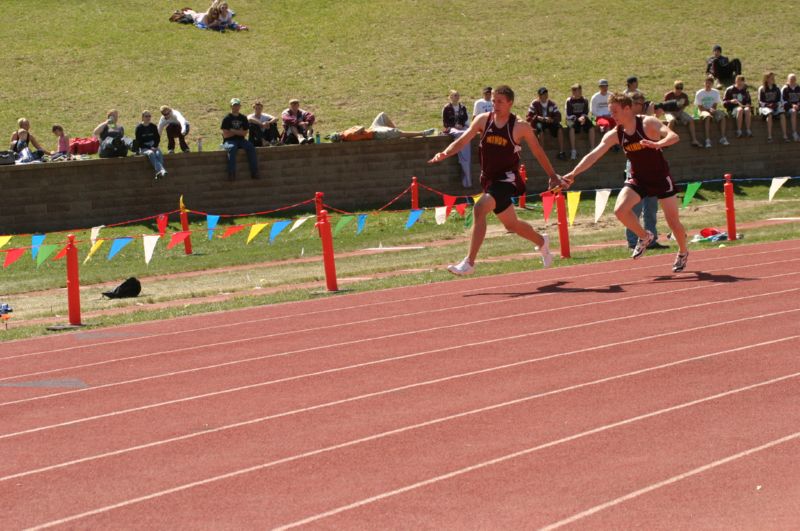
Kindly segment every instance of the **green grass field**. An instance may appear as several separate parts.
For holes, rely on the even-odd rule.
[[[470,108],[482,85],[508,83],[518,92],[516,112],[523,113],[539,85],[549,86],[551,97],[562,105],[571,83],[582,82],[589,97],[599,77],[609,78],[612,90],[623,87],[626,76],[637,74],[643,92],[659,98],[677,77],[685,80],[688,93],[700,88],[704,63],[714,42],[722,44],[725,53],[740,58],[751,81],[756,83],[764,69],[774,69],[780,82],[799,67],[794,39],[796,24],[783,5],[740,0],[701,9],[692,2],[645,3],[622,0],[599,3],[580,0],[569,2],[328,0],[233,0],[237,20],[252,27],[250,32],[222,34],[167,22],[171,11],[186,5],[204,10],[208,0],[193,2],[131,0],[124,2],[40,0],[36,2],[5,2],[7,54],[11,67],[0,80],[0,120],[9,138],[19,117],[31,119],[33,132],[50,147],[54,143],[49,127],[61,122],[71,136],[88,136],[110,108],[120,109],[122,123],[132,133],[142,111],[168,104],[184,112],[193,126],[192,138],[203,135],[208,149],[216,148],[220,124],[232,96],[243,98],[245,111],[254,99],[261,98],[268,113],[278,114],[294,96],[317,115],[322,133],[369,122],[380,109],[389,113],[406,130],[440,126],[440,112],[450,88],[459,89]]]

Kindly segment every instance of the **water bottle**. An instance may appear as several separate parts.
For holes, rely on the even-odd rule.
[[[320,144],[321,142],[320,135],[321,134],[317,132],[315,135],[315,142],[316,144]]]
[[[198,152],[202,152],[202,138],[198,138],[197,141],[197,150]]]

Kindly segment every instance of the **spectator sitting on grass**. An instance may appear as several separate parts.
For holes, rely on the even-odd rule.
[[[249,128],[249,140],[254,146],[259,147],[267,145],[275,145],[278,143],[279,135],[277,124],[278,118],[262,112],[263,110],[263,103],[258,99],[253,105],[254,112],[248,116]]]
[[[582,88],[580,84],[576,84],[571,87],[571,96],[566,100],[565,107],[565,113],[569,135],[569,139],[571,151],[570,160],[577,160],[577,152],[575,144],[575,134],[583,131],[588,133],[589,147],[588,152],[593,149],[595,142],[595,136],[594,125],[589,117],[589,102],[582,96]]]
[[[736,137],[741,138],[742,136],[751,137],[752,135],[751,127],[752,115],[752,100],[747,88],[745,76],[741,75],[737,75],[734,84],[726,89],[723,101],[723,105],[730,114],[736,121]],[[742,128],[743,122],[745,127],[744,134]]]
[[[163,134],[166,128],[168,143],[167,147],[170,154],[174,153],[176,137],[178,140],[182,152],[189,152],[190,149],[186,141],[186,137],[190,129],[190,124],[180,112],[164,104],[160,109],[161,118],[159,119],[158,128],[159,135]]]
[[[159,148],[160,136],[158,128],[151,122],[152,116],[149,110],[143,110],[141,117],[142,121],[137,126],[135,130],[135,138],[136,144],[139,154],[145,155],[149,160],[156,172],[155,177],[156,180],[167,175],[166,171],[163,164],[163,155]]]
[[[725,136],[726,125],[725,114],[722,110],[717,107],[721,104],[721,97],[719,91],[713,87],[714,80],[713,76],[708,75],[705,80],[704,89],[697,90],[694,102],[698,109],[704,124],[705,136],[705,148],[711,148],[712,144],[710,138],[710,124],[712,119],[720,124],[720,135],[719,144],[726,146],[730,144]]]
[[[237,31],[246,31],[250,28],[244,25],[241,25],[233,21],[235,14],[232,10],[230,10],[227,2],[216,0],[212,4],[212,8],[217,8],[219,11],[219,17],[215,29],[222,31],[229,29]]]
[[[667,124],[670,129],[675,130],[677,122],[688,126],[691,138],[691,145],[695,147],[702,147],[696,136],[696,130],[694,120],[685,110],[690,103],[689,96],[683,91],[684,85],[681,80],[676,80],[674,84],[673,90],[665,94],[664,99],[664,104],[656,104],[656,108],[664,111]]]
[[[63,126],[59,124],[52,125],[52,131],[57,139],[57,145],[56,150],[51,153],[51,161],[62,160],[69,160],[72,158],[69,147],[69,137],[65,133]]]
[[[767,141],[772,143],[772,136],[773,118],[778,117],[780,121],[784,141],[789,142],[787,131],[781,92],[780,88],[775,83],[775,74],[772,72],[766,72],[763,77],[762,85],[758,89],[759,108],[759,112],[767,124],[767,130],[768,134]]]
[[[259,179],[257,156],[255,148],[245,137],[249,134],[249,125],[247,117],[240,113],[241,105],[241,101],[237,97],[230,100],[231,112],[225,116],[222,122],[221,127],[223,139],[223,147],[227,153],[227,172],[229,181],[234,181],[236,178],[236,156],[239,149],[244,149],[247,155],[252,179]]]
[[[333,142],[345,141],[376,140],[382,140],[400,138],[411,138],[432,136],[436,131],[432,128],[421,131],[408,132],[397,128],[396,124],[391,120],[385,112],[381,112],[375,118],[370,126],[367,129],[360,125],[353,126],[344,131],[326,136]]]
[[[787,77],[787,83],[782,89],[782,99],[784,103],[784,110],[790,116],[792,131],[792,136],[795,142],[800,142],[800,135],[797,130],[797,115],[800,110],[800,85],[797,84],[797,79],[795,74],[789,74]]]
[[[532,101],[529,107],[526,119],[532,126],[540,142],[544,148],[544,131],[549,131],[554,138],[557,138],[559,150],[557,158],[562,160],[566,160],[566,154],[564,150],[564,145],[563,132],[561,124],[561,114],[557,105],[548,98],[548,89],[545,87],[540,87],[537,92],[538,98]]]
[[[282,140],[284,144],[300,144],[313,143],[313,125],[315,122],[315,117],[313,113],[304,110],[300,108],[300,102],[297,98],[289,101],[290,106],[282,112],[282,118],[284,129],[283,138]]]
[[[44,155],[51,154],[41,146],[35,136],[30,131],[30,121],[26,118],[22,117],[17,120],[18,129],[12,133],[9,149],[17,154],[21,153],[25,148],[29,149],[33,160],[41,160]]]
[[[739,59],[729,60],[727,56],[721,56],[722,50],[721,46],[717,44],[712,49],[712,56],[707,59],[706,74],[710,74],[718,83],[720,87],[724,87],[733,84],[736,76],[742,73],[742,68]]]
[[[469,116],[466,106],[460,103],[460,94],[455,90],[450,90],[449,95],[449,103],[443,107],[442,114],[443,128],[442,135],[448,135],[454,139],[458,138],[466,131],[469,126]],[[462,172],[462,185],[466,188],[472,187],[471,174],[471,144],[467,144],[457,153]]]

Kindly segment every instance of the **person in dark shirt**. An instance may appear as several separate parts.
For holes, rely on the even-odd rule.
[[[455,139],[459,137],[466,131],[470,124],[468,112],[466,106],[460,103],[460,95],[458,91],[454,90],[450,90],[449,95],[449,103],[443,107],[442,114],[442,122],[443,124],[442,135],[448,135]],[[458,154],[458,158],[462,174],[462,186],[468,188],[472,186],[471,171],[471,152],[472,148],[471,144],[467,144]]]
[[[670,129],[674,130],[678,122],[689,127],[691,139],[691,145],[694,147],[702,147],[696,136],[696,131],[694,119],[685,110],[688,106],[690,102],[689,97],[684,91],[684,82],[676,79],[673,90],[665,94],[664,99],[665,105],[656,104],[655,107],[665,112],[665,118]]]
[[[167,175],[166,171],[163,164],[163,155],[159,148],[160,136],[157,126],[151,122],[152,116],[150,110],[143,110],[141,117],[142,121],[137,126],[135,130],[135,144],[139,153],[146,156],[156,171],[155,178],[157,180]]]
[[[594,125],[589,117],[589,102],[582,96],[582,85],[576,84],[571,87],[571,96],[566,100],[565,107],[565,112],[569,134],[569,139],[571,151],[570,160],[577,160],[577,151],[575,148],[575,135],[581,131],[588,132],[589,144],[589,151],[595,146],[595,136]]]
[[[800,135],[797,130],[797,115],[800,110],[800,85],[797,84],[797,79],[795,74],[789,74],[787,77],[787,83],[782,89],[782,99],[784,103],[785,112],[789,115],[791,123],[793,140],[800,143]]]
[[[707,59],[706,74],[712,75],[717,81],[721,88],[732,83],[736,75],[742,74],[742,67],[739,59],[729,60],[728,57],[722,55],[722,47],[718,44],[712,48],[712,56]]]
[[[559,149],[557,159],[566,160],[566,154],[564,150],[563,129],[561,123],[561,114],[557,105],[548,98],[548,89],[545,87],[540,87],[537,92],[538,98],[532,101],[528,109],[526,120],[529,123],[536,133],[540,143],[544,146],[544,131],[550,131],[552,137],[557,138]]]
[[[772,72],[766,72],[763,77],[762,85],[758,88],[759,110],[762,117],[767,123],[768,136],[767,141],[772,143],[772,134],[773,118],[778,117],[781,127],[785,143],[790,141],[787,135],[786,122],[784,112],[784,108],[781,101],[782,96],[780,88],[775,83],[775,74]]]
[[[751,137],[752,135],[751,127],[752,115],[752,100],[747,88],[745,76],[741,75],[737,75],[734,84],[726,89],[723,100],[723,106],[736,121],[736,137],[741,138],[742,136]],[[744,134],[742,128],[743,122],[745,127]]]
[[[247,116],[240,113],[241,105],[241,101],[237,97],[230,100],[231,112],[225,116],[222,122],[221,127],[223,139],[223,147],[227,152],[228,159],[227,164],[228,181],[234,181],[236,177],[236,155],[239,149],[244,149],[247,155],[252,179],[258,179],[259,177],[257,158],[255,148],[252,143],[245,138],[249,132],[249,124]]]

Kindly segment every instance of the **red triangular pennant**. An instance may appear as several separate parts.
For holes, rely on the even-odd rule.
[[[223,234],[222,233],[221,238],[226,238],[243,230],[246,227],[243,225],[239,225],[235,226],[232,226],[227,228]]]
[[[459,214],[463,217],[465,216],[467,204],[465,203],[460,203],[462,204],[457,204],[456,203],[455,208]]]
[[[544,219],[546,223],[547,223],[552,212],[554,204],[555,197],[553,193],[549,191],[541,194],[544,214]]]
[[[56,261],[59,260],[65,256],[67,252],[67,250],[69,246],[67,245],[60,250],[52,260],[52,261]]]
[[[3,267],[6,268],[8,267],[20,258],[25,252],[25,248],[18,248],[14,249],[11,249],[6,252],[6,256]]]
[[[177,245],[181,243],[190,235],[190,231],[182,231],[173,234],[169,243],[167,246],[167,249],[170,249]]]
[[[165,214],[160,214],[157,218],[157,223],[159,234],[164,237],[168,222],[168,216]]]
[[[446,208],[446,213],[445,217],[448,218],[457,199],[455,196],[451,196],[443,193],[443,201]]]

